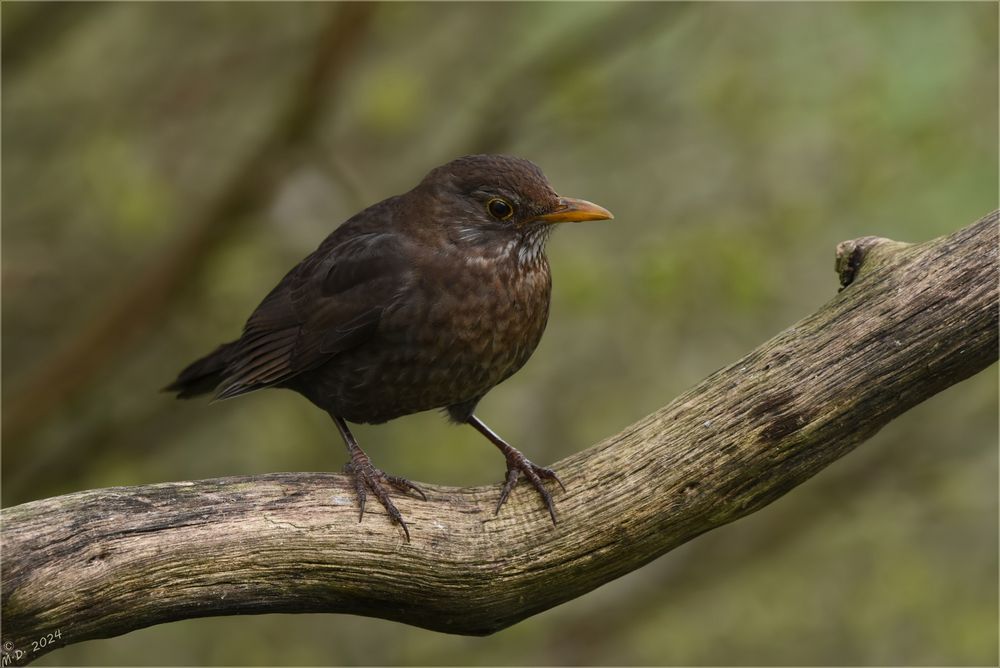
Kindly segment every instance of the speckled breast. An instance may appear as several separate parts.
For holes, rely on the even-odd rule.
[[[321,381],[315,389],[324,396],[309,397],[331,412],[353,422],[377,423],[411,413],[475,401],[524,365],[538,344],[547,322],[551,285],[549,266],[543,257],[528,265],[471,259],[461,271],[423,272],[406,296],[384,313],[376,336],[370,342],[339,355],[309,375]]]

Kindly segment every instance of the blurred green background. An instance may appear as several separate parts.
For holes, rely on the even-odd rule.
[[[549,243],[555,291],[548,331],[531,363],[482,402],[479,414],[536,462],[549,463],[614,433],[822,305],[836,293],[833,249],[840,240],[871,234],[918,242],[957,230],[997,207],[998,15],[996,3],[777,4],[95,4],[3,3],[2,500],[5,505],[86,488],[277,471],[339,470],[346,453],[328,417],[291,392],[262,392],[226,403],[178,402],[158,391],[185,363],[237,335],[245,317],[282,274],[352,212],[412,186],[432,167],[467,152],[506,152],[537,161],[559,192],[600,202],[617,220],[560,230]],[[631,575],[489,638],[452,637],[379,620],[333,615],[277,615],[188,620],[55,651],[38,665],[587,664],[996,664],[998,660],[998,380],[995,366],[904,415],[859,449],[763,511],[699,538]],[[415,480],[457,485],[498,483],[504,462],[480,436],[431,412],[355,432],[380,467]]]

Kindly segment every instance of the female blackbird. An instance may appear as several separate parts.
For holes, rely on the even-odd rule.
[[[431,171],[416,188],[368,207],[339,226],[315,250],[285,276],[250,316],[240,337],[187,366],[167,389],[183,399],[214,391],[221,400],[270,386],[293,389],[330,414],[346,444],[351,458],[344,469],[354,476],[362,517],[368,488],[410,537],[405,523],[389,496],[386,485],[424,495],[415,484],[375,468],[350,431],[346,422],[377,423],[429,409],[444,408],[453,422],[470,424],[500,449],[506,458],[507,474],[496,508],[497,513],[523,472],[541,496],[555,522],[552,499],[542,479],[560,481],[552,470],[535,465],[472,414],[477,404],[488,391],[518,370],[535,350],[547,322],[552,281],[544,247],[554,223],[612,219],[612,213],[594,203],[557,196],[538,167],[527,160],[497,154],[460,157]]]

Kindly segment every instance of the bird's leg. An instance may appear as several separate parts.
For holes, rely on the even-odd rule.
[[[344,471],[353,476],[360,508],[359,523],[363,518],[367,493],[366,487],[372,491],[386,510],[391,519],[402,527],[408,543],[410,538],[407,526],[398,510],[393,503],[385,487],[385,482],[403,492],[416,491],[424,501],[427,497],[418,486],[404,478],[387,474],[374,466],[368,456],[360,447],[344,420],[337,416],[331,415],[345,442],[351,459],[344,467]]]
[[[565,492],[565,488],[561,481],[553,470],[535,465],[520,452],[505,441],[474,415],[470,415],[466,421],[501,450],[507,460],[507,469],[506,478],[495,511],[495,515],[507,499],[510,492],[517,484],[520,474],[523,473],[540,495],[548,508],[553,524],[557,522],[551,494],[545,487],[542,480],[555,480]]]

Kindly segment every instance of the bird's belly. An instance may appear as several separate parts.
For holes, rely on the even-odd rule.
[[[385,314],[377,336],[368,343],[336,356],[313,373],[321,377],[318,389],[325,396],[314,398],[325,402],[324,408],[353,422],[382,422],[402,415],[474,401],[522,367],[539,342],[547,320],[549,300],[549,284],[547,271],[535,280],[530,276],[512,285],[496,281],[439,286],[431,298],[417,298],[408,300]]]

